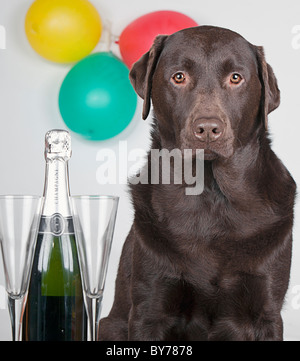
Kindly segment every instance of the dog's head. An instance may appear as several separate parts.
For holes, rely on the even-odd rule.
[[[205,149],[205,159],[212,160],[218,157],[230,157],[236,148],[247,143],[254,135],[267,130],[267,119],[270,112],[277,108],[280,102],[280,95],[272,68],[266,63],[262,46],[258,47],[251,44],[238,34],[229,30],[210,26],[202,26],[183,30],[169,36],[161,35],[156,38],[152,47],[140,60],[135,63],[130,73],[131,82],[139,96],[144,99],[143,118],[146,119],[150,111],[151,97],[161,136],[164,140],[180,149]]]

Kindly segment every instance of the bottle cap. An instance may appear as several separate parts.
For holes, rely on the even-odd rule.
[[[46,160],[50,160],[59,158],[63,158],[66,161],[70,159],[72,154],[71,145],[71,137],[68,131],[55,129],[47,132],[45,136],[45,156]]]

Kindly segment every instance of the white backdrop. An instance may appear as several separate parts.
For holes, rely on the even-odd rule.
[[[298,184],[300,184],[300,170],[297,147],[300,131],[300,2],[296,0],[289,0],[278,2],[255,0],[184,0],[108,0],[91,0],[99,12],[103,20],[109,20],[112,24],[112,32],[118,36],[128,24],[139,16],[155,10],[176,10],[190,16],[200,24],[220,26],[236,31],[254,44],[264,46],[267,60],[272,66],[277,77],[282,96],[281,106],[270,117],[270,130],[273,141],[273,149],[285,164]],[[24,34],[24,18],[32,0],[0,0],[0,25],[6,29],[6,50],[0,49],[0,194],[41,194],[43,190],[44,174],[44,160],[43,155],[44,135],[49,129],[66,128],[61,118],[58,107],[58,94],[61,83],[71,66],[53,64],[39,57],[30,47]],[[89,142],[72,133],[73,145],[73,155],[70,165],[71,194],[112,194],[119,195],[121,199],[106,287],[102,315],[107,315],[111,307],[114,293],[114,285],[121,249],[132,222],[132,209],[125,185],[99,185],[96,176],[98,166],[97,153],[102,148],[112,148],[118,155],[119,141],[127,141],[129,150],[135,148],[147,149],[149,145],[149,123],[141,121],[141,101],[139,101],[135,117],[127,129],[114,139],[102,142]],[[293,261],[290,286],[283,313],[285,328],[285,339],[290,340],[300,340],[300,210],[298,201],[296,208]],[[1,260],[0,263],[0,340],[11,340],[8,310],[3,300],[4,288],[4,278]],[[94,50],[100,50],[101,44]],[[118,48],[114,49],[118,56]]]

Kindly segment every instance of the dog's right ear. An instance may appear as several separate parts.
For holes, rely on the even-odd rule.
[[[256,50],[257,56],[259,74],[261,79],[260,79],[262,86],[262,90],[263,94],[262,99],[262,105],[264,125],[266,130],[268,129],[268,114],[270,113],[278,107],[280,103],[280,91],[278,88],[277,80],[274,74],[272,67],[266,62],[263,47],[256,46]]]
[[[134,88],[137,93],[144,101],[143,108],[143,112],[142,116],[144,120],[148,117],[150,110],[151,101],[152,79],[159,57],[164,46],[164,42],[168,36],[166,35],[159,35],[155,39],[150,51],[143,55],[133,66],[129,74],[130,80]]]

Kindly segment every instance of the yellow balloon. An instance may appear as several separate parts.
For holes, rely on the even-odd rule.
[[[102,31],[102,24],[100,16],[95,7],[87,0],[35,0],[29,9],[26,16],[25,23],[25,29],[28,40],[34,50],[43,57],[51,61],[62,63],[68,63],[77,61],[88,55],[95,47],[100,39]]]

